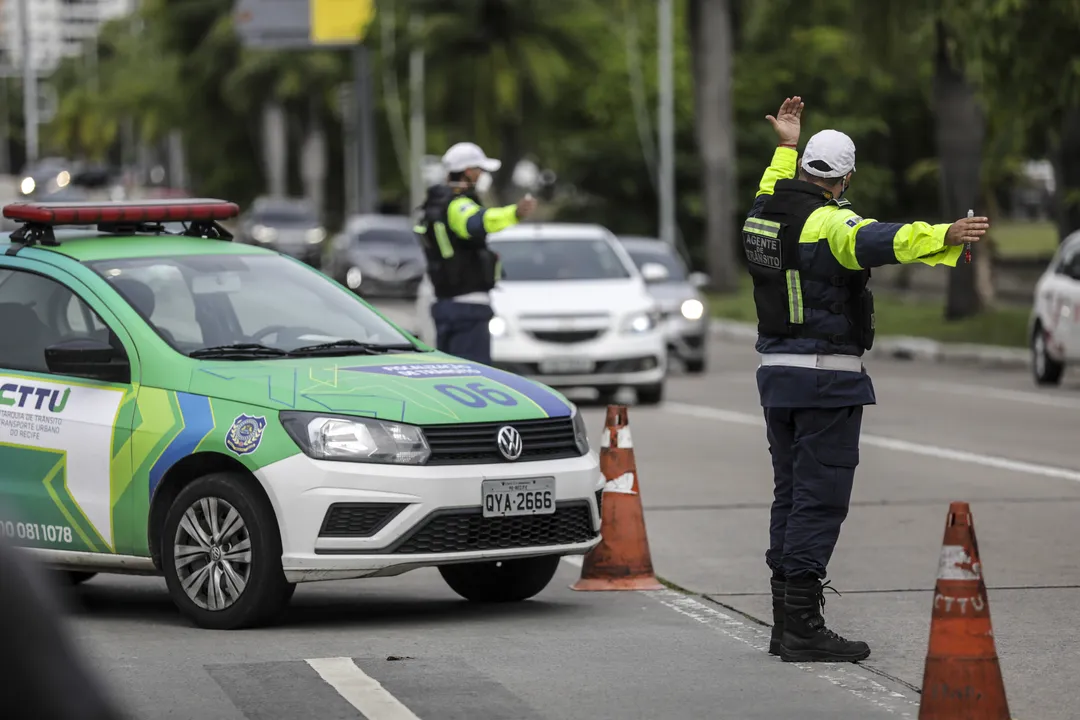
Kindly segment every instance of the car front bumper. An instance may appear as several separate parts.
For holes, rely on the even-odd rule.
[[[705,319],[693,320],[688,320],[676,311],[663,319],[662,324],[662,329],[666,339],[668,349],[682,360],[698,360],[706,357],[706,340],[708,329],[708,323]]]
[[[599,500],[604,483],[595,450],[582,457],[544,461],[474,465],[406,466],[320,461],[298,454],[255,472],[271,500],[279,522],[284,573],[289,582],[393,576],[421,567],[537,556],[584,554],[600,541]],[[523,479],[554,476],[556,509],[554,514],[484,519],[481,504],[481,481],[489,479]]]
[[[496,367],[559,388],[614,386],[639,386],[660,383],[665,376],[667,367],[665,339],[661,332],[652,332],[636,335],[607,332],[594,339],[575,343],[556,343],[539,341],[525,331],[517,330],[513,336],[492,339],[492,360]],[[545,367],[549,363],[563,364],[564,368],[556,370]],[[585,368],[573,368],[574,363],[587,363]]]

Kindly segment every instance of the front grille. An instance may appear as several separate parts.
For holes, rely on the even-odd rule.
[[[659,366],[659,359],[655,355],[598,362],[590,374],[600,374],[638,372],[650,370]],[[548,377],[552,376],[541,374],[538,363],[520,362],[495,362],[495,367],[506,371],[525,376],[534,377],[539,376]]]
[[[601,330],[594,330],[558,331],[530,331],[530,334],[536,339],[540,341],[559,344],[570,344],[583,342],[594,339],[601,334]]]
[[[590,508],[587,501],[557,503],[556,512],[548,515],[484,518],[481,508],[438,511],[421,523],[393,552],[397,554],[432,554],[539,547],[581,543],[596,538]]]
[[[319,537],[371,537],[384,527],[407,506],[403,503],[336,503],[329,508],[319,533]]]
[[[522,441],[522,454],[516,462],[558,459],[581,456],[576,444],[572,417],[532,420],[433,426],[425,426],[423,430],[431,451],[427,465],[477,464],[491,462],[508,462],[499,451],[497,445],[497,434],[500,428],[508,425],[513,427],[520,433]]]
[[[698,334],[694,335],[686,335],[682,336],[682,340],[688,348],[699,349],[704,346],[705,336],[704,334]]]

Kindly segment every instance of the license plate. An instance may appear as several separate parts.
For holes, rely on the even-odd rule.
[[[542,478],[506,480],[486,480],[482,482],[483,517],[496,517],[549,514],[555,513],[555,478]]]
[[[555,359],[540,361],[539,366],[540,374],[564,374],[591,373],[595,365],[592,360],[585,358],[566,358],[564,359]]]

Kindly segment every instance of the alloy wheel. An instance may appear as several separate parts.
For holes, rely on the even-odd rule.
[[[199,607],[211,611],[219,611],[229,608],[239,600],[247,585],[251,572],[252,557],[250,532],[239,512],[227,501],[214,497],[204,497],[189,506],[178,525],[174,540],[174,559],[177,575],[187,596]]]

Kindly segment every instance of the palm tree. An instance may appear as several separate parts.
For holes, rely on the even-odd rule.
[[[589,72],[590,62],[586,38],[573,32],[573,18],[584,4],[570,0],[412,0],[408,7],[424,13],[423,44],[426,58],[429,113],[443,119],[454,134],[449,142],[469,139],[494,148],[503,162],[503,171],[495,175],[494,191],[506,201],[514,167],[535,147],[530,135],[540,129],[536,119],[542,110],[559,100],[561,81],[571,73]],[[402,63],[409,47],[401,47]]]
[[[713,289],[719,292],[735,292],[738,288],[740,274],[735,252],[736,229],[734,225],[737,198],[736,187],[736,155],[732,90],[734,55],[733,9],[729,0],[690,0],[688,16],[693,60],[697,138],[702,165],[704,202],[706,218],[706,248]]]
[[[933,66],[932,101],[935,119],[935,133],[939,164],[941,213],[946,220],[953,220],[964,216],[968,209],[975,209],[981,198],[983,162],[983,148],[987,130],[986,118],[974,85],[969,78],[963,55],[956,47],[955,29],[956,9],[950,2],[899,0],[877,0],[873,3],[854,3],[850,17],[857,37],[861,38],[861,51],[901,73],[908,72],[916,58],[932,48]],[[954,268],[950,269],[945,311],[946,319],[959,319],[979,314],[987,304],[977,280],[978,262],[966,263],[962,261]],[[989,257],[983,253],[972,253],[981,257],[985,273],[989,269]],[[919,43],[919,38],[931,46],[927,47]]]

